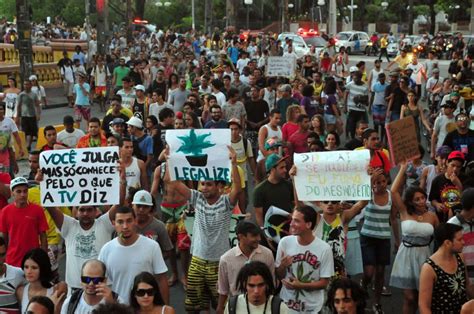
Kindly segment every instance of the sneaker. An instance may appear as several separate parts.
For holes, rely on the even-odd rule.
[[[385,312],[383,312],[381,304],[373,304],[372,309],[375,314],[382,314]]]
[[[391,296],[392,294],[390,290],[385,286],[383,286],[381,294],[383,296]],[[375,289],[374,285],[372,285],[372,291],[376,290]]]

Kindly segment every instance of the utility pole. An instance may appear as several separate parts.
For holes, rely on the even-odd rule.
[[[336,4],[336,0],[329,0],[329,10],[328,29],[328,33],[332,35],[333,36],[335,36],[337,32],[337,14],[336,12],[337,8]]]
[[[85,0],[85,17],[86,15],[84,22],[85,20],[85,24],[84,27],[86,32],[87,38],[87,43],[88,45],[90,40],[91,35],[90,18],[89,20],[90,14],[90,0]]]
[[[29,78],[29,76],[33,74],[33,65],[31,35],[31,27],[30,10],[31,8],[27,0],[16,0],[17,23],[18,39],[15,43],[15,45],[19,52],[20,70],[20,75],[21,85],[23,89],[23,82]]]
[[[288,0],[283,0],[282,7],[282,32],[287,32],[289,31],[288,18]]]
[[[97,50],[99,55],[105,55],[107,51],[107,35],[108,27],[107,23],[108,11],[108,0],[93,0],[96,1],[97,15]]]
[[[127,42],[130,42],[132,39],[132,35],[131,26],[133,17],[132,16],[132,5],[131,0],[126,0],[126,7],[127,31]]]

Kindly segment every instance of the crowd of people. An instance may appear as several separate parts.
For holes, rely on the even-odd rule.
[[[210,36],[177,36],[172,32],[148,33],[142,28],[128,41],[122,36],[113,37],[108,56],[86,53],[78,46],[71,58],[66,52],[58,63],[72,114],[63,117],[64,130],[58,133],[53,125],[43,127],[46,144],[38,150],[33,149],[43,108],[48,107],[46,94],[33,74],[21,87],[10,76],[0,104],[0,162],[3,166],[0,175],[0,266],[1,286],[0,312],[19,313],[175,313],[169,286],[182,285],[186,292],[184,310],[193,314],[213,308],[219,313],[364,313],[372,286],[370,305],[375,313],[383,313],[381,295],[390,295],[389,286],[403,289],[403,313],[472,313],[474,265],[472,221],[474,217],[474,114],[470,101],[460,96],[461,82],[472,76],[471,57],[458,55],[447,73],[442,72],[434,53],[422,61],[404,51],[382,69],[382,60],[375,60],[373,69],[366,72],[364,60],[350,67],[348,54],[331,46],[320,55],[313,50],[301,60],[296,60],[291,39],[281,43],[270,36],[256,38],[224,35],[216,31]],[[39,182],[44,178],[38,162],[43,151],[93,147],[119,146],[120,204],[111,206],[41,207]],[[354,202],[349,200],[305,202],[300,200],[293,181],[299,170],[293,163],[293,153],[366,149],[370,151],[371,200]],[[228,129],[231,133],[229,155],[232,165],[232,184],[217,181],[187,182],[170,180],[166,131],[176,129]],[[393,175],[385,124],[409,116],[415,118],[420,146],[418,159],[401,162],[397,175]],[[280,239],[270,236],[264,217],[273,206],[291,214],[287,235]],[[267,56],[295,57],[297,72],[290,78],[266,76]],[[237,245],[230,247],[229,232],[232,213],[253,214],[236,225]],[[27,177],[18,176],[17,155],[27,155],[30,167]],[[194,217],[192,238],[185,226],[185,217]],[[58,271],[58,263],[66,255],[65,280]],[[102,117],[91,117],[91,106],[100,106]],[[23,151],[19,130],[25,132],[27,151]],[[389,283],[385,281],[385,270],[392,265]],[[12,149],[15,140],[20,151]]]

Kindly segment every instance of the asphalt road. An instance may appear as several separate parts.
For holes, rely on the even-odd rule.
[[[62,107],[58,108],[43,110],[40,126],[62,124],[62,120],[65,115],[73,115],[73,109],[66,107]],[[382,298],[382,303],[385,313],[392,314],[396,314],[401,313],[403,299],[403,295],[401,289],[391,288],[392,296]],[[171,300],[171,304],[175,309],[177,313],[185,313],[184,306],[185,291],[181,285],[177,284],[171,288],[170,292]],[[375,57],[371,57],[359,55],[349,55],[350,67],[360,61],[365,61],[367,74],[374,66]],[[446,73],[450,62],[446,60],[440,60],[439,63],[441,74]],[[92,116],[96,116],[102,118],[105,114],[100,112],[98,105],[92,106]],[[26,161],[21,161],[19,164],[21,174],[26,174],[28,171],[28,165]],[[64,275],[65,259],[61,260],[60,272],[63,277]],[[386,271],[386,283],[388,284],[391,268]],[[388,62],[384,61],[381,68],[386,68]],[[249,208],[249,212],[253,214],[253,208]],[[85,129],[85,124],[83,123],[80,128]],[[361,278],[357,277],[353,279],[357,281]],[[253,191],[252,186],[250,186],[249,191]],[[371,303],[369,302],[370,306],[367,308],[371,308]]]

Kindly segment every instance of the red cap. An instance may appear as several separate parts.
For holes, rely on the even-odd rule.
[[[448,155],[448,159],[447,160],[449,161],[453,159],[457,159],[462,161],[463,163],[465,159],[465,158],[463,153],[459,151],[453,151]]]

